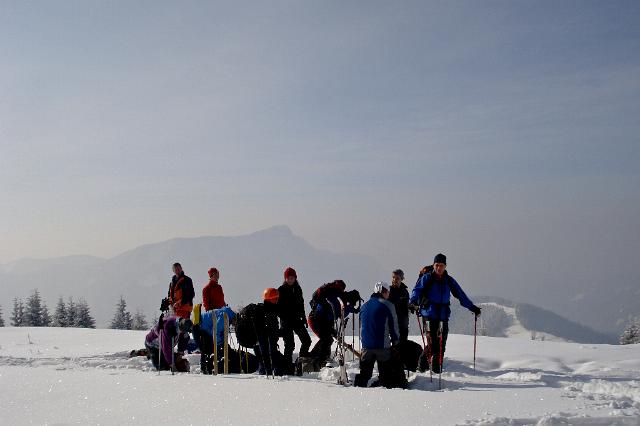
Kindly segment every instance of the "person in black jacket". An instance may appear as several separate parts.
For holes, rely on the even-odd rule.
[[[168,293],[168,300],[172,313],[176,316],[181,318],[190,319],[191,314],[193,307],[193,299],[195,295],[193,285],[191,278],[185,275],[180,263],[173,263],[173,269],[174,275],[171,281]]]
[[[257,342],[254,348],[254,352],[259,360],[259,374],[276,375],[280,376],[287,373],[282,366],[282,355],[278,349],[278,340],[281,333],[280,328],[278,306],[279,293],[277,289],[273,288],[266,288],[263,294],[263,305],[262,303],[264,317],[260,319],[255,319]]]
[[[399,327],[400,343],[408,341],[409,323],[409,298],[410,298],[407,286],[403,283],[404,277],[404,272],[400,269],[395,269],[392,274],[392,281],[388,299],[395,307]]]
[[[280,314],[281,324],[281,332],[284,342],[284,363],[290,367],[291,373],[293,368],[292,358],[295,345],[294,333],[299,337],[301,345],[299,356],[308,358],[311,339],[307,330],[308,326],[305,313],[303,293],[301,288],[297,280],[297,273],[293,268],[289,267],[284,272],[284,282],[278,289],[279,295],[278,306]]]

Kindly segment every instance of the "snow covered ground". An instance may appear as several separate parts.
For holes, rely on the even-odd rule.
[[[640,425],[640,345],[619,346],[578,344],[501,338],[478,337],[477,371],[472,368],[473,336],[450,335],[442,390],[438,390],[436,377],[431,383],[428,374],[411,374],[409,390],[364,389],[335,385],[337,372],[330,368],[312,375],[271,379],[257,375],[205,376],[198,374],[198,355],[191,356],[192,374],[156,373],[145,358],[127,358],[129,350],[143,347],[144,332],[47,328],[0,328],[0,424],[306,424],[363,424],[368,425],[399,424],[566,425]],[[357,364],[351,363],[350,378],[357,372]]]

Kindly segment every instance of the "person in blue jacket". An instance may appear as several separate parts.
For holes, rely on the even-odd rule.
[[[476,315],[480,315],[481,311],[468,297],[454,278],[446,272],[446,256],[440,253],[435,256],[433,266],[433,272],[426,273],[419,278],[412,292],[410,302],[412,309],[418,309],[423,319],[423,323],[427,331],[431,349],[431,358],[430,363],[432,372],[437,373],[441,372],[441,362],[444,358],[448,333],[448,321],[451,313],[450,304],[451,295],[458,299],[463,307],[467,308]],[[422,361],[421,365],[423,372],[427,367]],[[442,347],[440,347],[440,338],[442,342]]]
[[[393,356],[399,342],[400,336],[398,321],[394,305],[388,301],[390,292],[388,283],[379,282],[374,285],[374,292],[366,303],[362,307],[360,312],[361,324],[361,334],[362,350],[360,362],[360,373],[356,375],[353,386],[366,387],[372,376],[374,364],[378,362],[379,379],[381,385],[388,387],[406,387],[406,379],[400,362],[400,383],[394,375],[393,363],[397,361],[398,356]]]
[[[194,315],[199,314],[199,319],[194,319],[195,324],[193,333],[201,353],[201,370],[202,374],[213,374],[213,314],[217,317],[216,338],[218,349],[219,359],[223,359],[224,333],[224,314],[228,316],[229,326],[233,323],[236,315],[230,307],[224,305],[224,307],[207,311],[200,311],[201,308],[194,309]],[[231,350],[229,347],[230,358],[234,359],[231,355]]]

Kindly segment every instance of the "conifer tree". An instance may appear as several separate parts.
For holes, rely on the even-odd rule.
[[[631,320],[629,325],[622,334],[620,338],[620,344],[624,345],[629,344],[635,344],[640,343],[640,316]]]
[[[114,329],[118,329],[131,330],[132,326],[132,320],[131,315],[126,309],[126,302],[122,296],[120,296],[120,300],[116,305],[116,311],[113,318],[111,322],[110,328]]]
[[[135,330],[147,330],[148,328],[149,327],[145,316],[139,308],[138,308],[133,316],[132,321],[132,329]]]
[[[60,295],[53,317],[52,326],[55,327],[68,327],[67,320],[67,312],[65,304],[63,299]]]
[[[32,294],[27,300],[26,309],[24,313],[24,325],[34,327],[42,327],[42,301],[39,293],[37,289],[35,289]]]
[[[75,327],[86,328],[95,328],[95,320],[92,316],[88,304],[85,299],[81,299],[76,306],[76,316]]]
[[[14,302],[12,314],[11,321],[12,326],[16,327],[20,327],[24,325],[24,306],[22,300],[14,297]]]
[[[66,308],[66,327],[75,327],[76,321],[76,305],[74,302],[72,297],[69,297],[69,299]]]

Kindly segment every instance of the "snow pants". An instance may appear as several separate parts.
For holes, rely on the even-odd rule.
[[[309,349],[311,345],[311,339],[306,328],[303,323],[292,324],[287,322],[283,322],[281,331],[284,342],[284,362],[291,364],[293,361],[293,353],[295,346],[294,332],[299,337],[301,344],[299,355],[304,357],[309,355]]]

